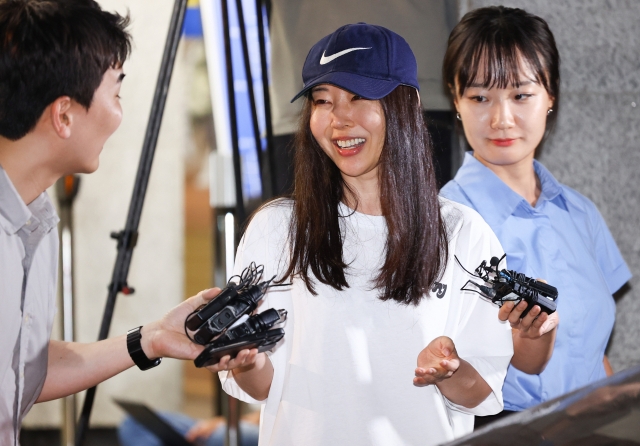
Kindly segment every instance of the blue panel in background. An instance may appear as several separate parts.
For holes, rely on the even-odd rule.
[[[235,0],[229,0],[229,17],[234,84],[238,128],[239,148],[241,156],[243,192],[245,199],[261,199],[262,192],[259,169],[251,111],[251,101],[247,84],[247,74],[244,63],[241,36]],[[258,118],[261,136],[265,133],[263,89],[258,36],[258,26],[256,10],[256,2],[252,0],[243,0],[242,3],[248,44],[250,64]],[[266,146],[266,138],[261,138],[261,152]],[[266,59],[269,60],[269,52]]]
[[[184,37],[189,38],[202,38],[203,34],[201,16],[201,12],[199,7],[188,7],[186,11],[185,16],[183,27],[183,33]]]
[[[247,81],[247,74],[244,63],[241,35],[238,18],[238,13],[235,0],[227,0],[229,19],[234,86],[238,132],[238,142],[241,159],[242,183],[243,195],[245,200],[262,198],[262,187],[251,112],[251,101]],[[260,60],[257,13],[255,0],[242,0],[252,76],[252,83],[255,96],[259,129],[261,140],[260,150],[264,152],[267,143],[265,135],[266,131],[262,75]],[[184,33],[185,37],[202,38],[202,25],[199,7],[189,7],[185,18]],[[267,67],[270,63],[270,44],[266,11],[262,10],[267,60]],[[220,28],[214,31],[222,34],[220,16],[216,16],[216,22]],[[223,39],[220,39],[221,45],[220,54],[225,55]],[[225,71],[226,67],[222,66],[216,68]],[[219,9],[220,3],[215,1],[215,5]]]

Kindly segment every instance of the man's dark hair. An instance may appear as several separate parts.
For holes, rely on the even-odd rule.
[[[555,112],[547,116],[547,129],[552,128],[558,114],[560,90],[560,58],[554,37],[547,23],[544,19],[520,9],[501,6],[493,6],[473,10],[466,14],[451,32],[443,64],[443,78],[446,90],[453,95],[461,96],[471,84],[481,83],[484,88],[505,88],[510,85],[518,86],[520,82],[521,60],[528,64],[537,82],[544,87],[554,102]],[[458,89],[454,91],[456,81]]]
[[[401,85],[380,101],[385,116],[386,130],[385,139],[379,162],[379,180],[382,212],[387,224],[388,232],[384,261],[373,284],[380,292],[380,299],[416,305],[420,302],[443,273],[448,259],[448,234],[441,214],[432,155],[431,139],[424,122],[417,93],[414,88]],[[291,259],[284,278],[297,275],[303,280],[311,293],[316,294],[313,282],[317,280],[338,290],[350,287],[345,274],[348,266],[343,257],[343,235],[340,228],[339,203],[344,200],[346,192],[357,198],[344,181],[338,168],[317,143],[310,129],[310,119],[313,105],[308,96],[303,107],[299,130],[296,136],[294,161],[295,167],[293,216],[289,232]]]
[[[17,140],[23,137],[35,127],[46,107],[61,96],[67,96],[88,109],[106,71],[111,67],[121,66],[131,51],[130,36],[126,30],[130,18],[100,10],[100,6],[93,0],[2,0],[0,4],[0,126],[0,135],[11,140]]]

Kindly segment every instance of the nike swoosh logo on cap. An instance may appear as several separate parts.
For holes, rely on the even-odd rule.
[[[320,65],[323,65],[328,63],[344,55],[353,51],[362,50],[367,50],[372,48],[370,47],[366,47],[368,48],[350,48],[339,52],[329,56],[325,56],[325,52],[323,52],[323,54],[320,60]]]

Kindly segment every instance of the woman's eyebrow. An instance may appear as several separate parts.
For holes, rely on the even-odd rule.
[[[518,87],[521,87],[529,85],[538,82],[528,79],[523,80],[518,82]],[[478,83],[472,83],[467,86],[467,88],[486,88],[486,86],[482,84]]]

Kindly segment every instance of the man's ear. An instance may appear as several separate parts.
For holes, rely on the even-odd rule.
[[[73,114],[71,113],[72,101],[70,97],[66,96],[61,96],[54,101],[49,107],[50,118],[53,127],[58,136],[63,139],[68,139],[71,135],[71,126],[73,122]]]

